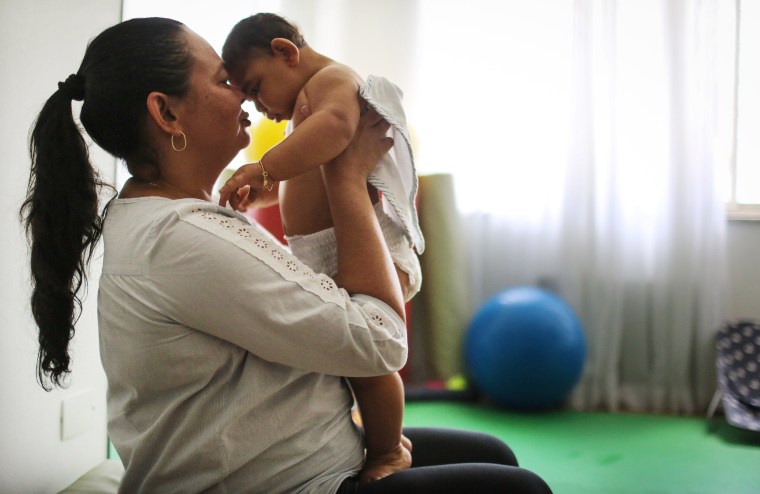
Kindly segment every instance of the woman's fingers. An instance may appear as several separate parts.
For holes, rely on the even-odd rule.
[[[373,127],[379,124],[384,123],[388,124],[377,111],[372,108],[360,117],[359,125],[367,127]]]

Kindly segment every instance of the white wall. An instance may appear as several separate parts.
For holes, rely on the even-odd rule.
[[[28,265],[26,244],[18,220],[18,211],[24,195],[29,169],[27,138],[29,128],[45,100],[56,88],[56,83],[78,69],[88,40],[109,25],[119,22],[121,11],[121,0],[1,0],[0,5],[0,128],[0,163],[3,178],[0,182],[0,328],[2,336],[0,349],[0,492],[32,494],[56,492],[106,457],[105,381],[98,353],[95,301],[97,289],[97,269],[92,273],[93,281],[73,345],[74,370],[69,388],[47,393],[35,381],[36,334],[28,306]],[[97,405],[92,422],[83,434],[65,441],[60,440],[60,413],[62,400],[89,388],[94,390]],[[93,147],[92,158],[107,178],[113,176],[114,160]]]
[[[760,221],[732,221],[728,223],[727,236],[728,270],[729,286],[728,313],[731,318],[748,318],[760,321]]]

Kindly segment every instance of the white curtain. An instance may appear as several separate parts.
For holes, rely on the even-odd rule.
[[[471,259],[478,303],[497,290],[514,284],[543,283],[554,289],[574,307],[584,325],[588,342],[588,357],[584,375],[570,402],[575,408],[690,413],[702,411],[714,389],[713,335],[723,319],[725,285],[723,176],[728,169],[731,148],[733,96],[733,1],[652,1],[576,0],[573,9],[572,66],[568,136],[561,196],[555,198],[559,208],[542,207],[544,215],[532,222],[515,222],[496,210],[470,214]],[[547,136],[547,146],[564,141],[563,135]]]
[[[713,337],[723,318],[724,268],[723,252],[725,217],[720,177],[728,170],[731,129],[732,89],[731,49],[730,13],[721,10],[733,4],[719,1],[675,1],[625,2],[578,0],[575,5],[575,103],[563,212],[561,290],[578,311],[586,326],[590,353],[586,373],[572,402],[578,406],[692,413],[702,409],[714,387]]]

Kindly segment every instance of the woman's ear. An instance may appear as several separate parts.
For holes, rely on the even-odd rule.
[[[290,66],[298,65],[300,58],[300,49],[291,41],[284,38],[275,38],[271,41],[270,45],[275,57],[280,57]]]
[[[178,119],[175,115],[171,98],[165,94],[160,92],[151,92],[147,97],[146,103],[149,116],[162,131],[174,135],[180,131]]]

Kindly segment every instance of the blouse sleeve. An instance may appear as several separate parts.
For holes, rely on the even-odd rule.
[[[407,355],[406,329],[403,321],[388,305],[370,296],[358,295],[351,297],[329,277],[315,273],[287,251],[283,246],[235,213],[216,206],[191,204],[179,209],[176,220],[155,227],[153,249],[149,256],[148,276],[167,304],[167,314],[175,323],[215,336],[243,348],[262,359],[313,372],[350,377],[381,375],[396,371],[404,365]]]

